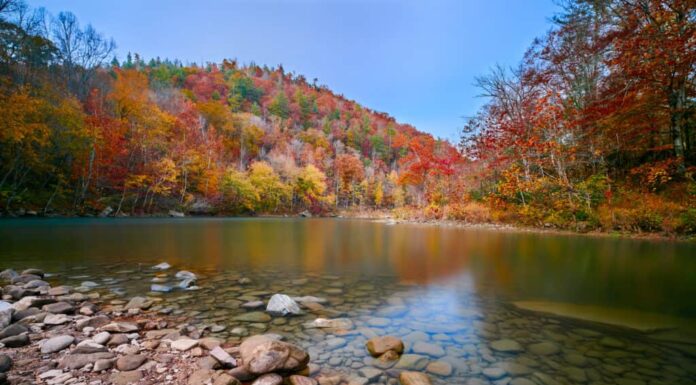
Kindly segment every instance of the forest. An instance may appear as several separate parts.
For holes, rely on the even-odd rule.
[[[693,0],[565,0],[550,32],[534,41],[515,68],[499,66],[474,81],[488,103],[463,126],[460,143],[449,143],[331,91],[328,87],[278,66],[271,67],[229,59],[219,63],[185,64],[175,59],[144,58],[134,53],[118,60],[115,42],[66,11],[52,16],[42,9],[33,9],[20,0],[0,0],[0,211],[5,215],[157,215],[173,210],[195,215],[285,215],[306,211],[319,216],[353,212],[387,212],[399,218],[511,224],[582,231],[658,232],[670,234],[696,233],[696,116],[696,8]]]

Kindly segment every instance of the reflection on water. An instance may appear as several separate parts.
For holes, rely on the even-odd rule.
[[[364,221],[318,219],[306,220],[287,219],[77,220],[0,221],[0,268],[39,267],[61,274],[60,280],[77,285],[84,279],[96,280],[107,299],[121,293],[132,296],[146,291],[155,273],[146,268],[164,260],[180,269],[187,268],[201,275],[201,291],[168,294],[158,310],[188,315],[198,323],[227,326],[219,335],[233,340],[259,332],[277,332],[309,349],[314,362],[358,378],[373,375],[376,382],[387,382],[396,369],[428,370],[437,383],[504,383],[512,379],[540,384],[597,382],[622,384],[688,383],[696,374],[694,345],[671,330],[658,336],[519,310],[510,303],[519,300],[557,302],[665,314],[688,320],[696,317],[693,299],[696,294],[696,248],[693,244],[619,239],[494,232],[411,225],[390,226]],[[233,318],[250,312],[240,305],[251,300],[264,300],[278,292],[299,296],[325,297],[329,302],[299,317],[240,321]],[[395,364],[385,364],[368,357],[363,344],[371,335],[399,335],[407,344],[407,355]],[[304,325],[319,317],[351,319],[355,327],[347,332],[317,329]],[[240,284],[241,277],[252,279],[250,284]]]

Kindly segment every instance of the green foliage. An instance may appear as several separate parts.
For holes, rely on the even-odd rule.
[[[268,108],[269,112],[274,115],[284,119],[288,118],[290,113],[289,106],[289,102],[287,97],[284,91],[278,91],[275,96],[272,102]]]

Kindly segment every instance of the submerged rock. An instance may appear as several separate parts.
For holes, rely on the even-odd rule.
[[[286,295],[282,294],[274,294],[270,299],[266,308],[266,311],[272,314],[284,316],[289,315],[296,315],[303,314],[297,303],[290,297]]]
[[[321,328],[338,329],[342,329],[346,330],[353,329],[354,325],[350,319],[344,318],[328,319],[322,318],[318,318],[313,321],[304,324],[304,328]]]
[[[171,265],[166,262],[162,262],[162,263],[156,265],[152,267],[153,269],[160,270],[166,270],[172,267],[171,266]]]
[[[515,353],[520,352],[524,350],[522,346],[516,341],[509,339],[502,339],[491,342],[490,346],[493,350],[501,352],[511,353]]]
[[[376,337],[372,338],[366,343],[366,347],[369,353],[374,357],[380,356],[388,351],[393,351],[398,354],[403,353],[404,349],[404,345],[402,341],[398,338],[393,336],[384,336],[382,337]]]
[[[272,320],[271,316],[265,313],[261,312],[249,312],[234,317],[231,319],[235,321],[248,322],[268,322]]]
[[[154,284],[152,286],[151,284],[150,290],[154,292],[161,292],[165,293],[170,292],[172,291],[172,287],[168,286],[169,285]]]
[[[410,371],[405,371],[400,373],[399,380],[402,385],[432,385],[427,375],[423,373]]]

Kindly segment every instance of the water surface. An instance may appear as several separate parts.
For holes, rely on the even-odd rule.
[[[357,377],[370,377],[369,368],[387,369],[385,365],[368,357],[362,345],[369,336],[391,334],[405,338],[408,355],[396,367],[431,371],[435,383],[505,383],[512,380],[541,384],[586,382],[626,384],[692,383],[696,375],[692,329],[696,315],[696,246],[689,243],[477,230],[421,225],[390,225],[368,221],[325,219],[184,219],[65,219],[0,221],[0,268],[40,267],[55,274],[54,281],[76,285],[85,280],[96,281],[106,301],[146,294],[155,274],[149,267],[164,260],[174,266],[169,275],[181,268],[200,274],[199,291],[176,291],[165,296],[160,308],[191,316],[194,323],[227,326],[220,336],[233,339],[260,332],[276,332],[310,349],[313,363]],[[630,329],[522,310],[512,305],[519,300],[578,307],[583,312],[628,314],[632,319],[646,314],[661,317],[671,329],[648,333]],[[302,316],[255,322],[236,321],[232,318],[248,312],[239,305],[253,299],[266,300],[274,293],[327,298],[329,303]],[[350,319],[356,327],[347,333],[307,328],[304,324],[318,317]],[[519,344],[521,352],[504,352],[494,349],[498,340],[513,340]],[[384,383],[396,372],[388,370],[373,380]]]

